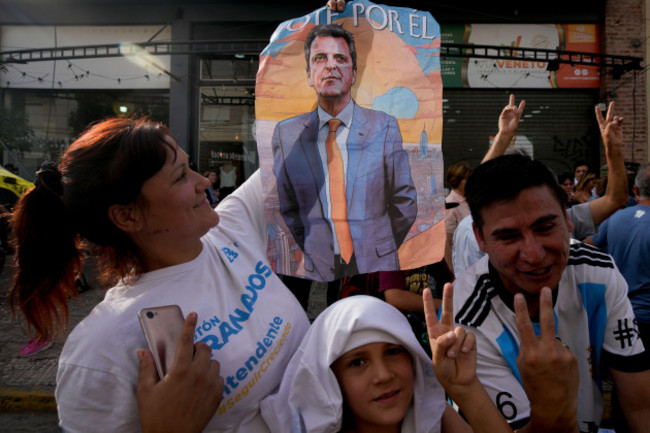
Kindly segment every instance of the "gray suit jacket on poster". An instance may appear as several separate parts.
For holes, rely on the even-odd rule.
[[[354,104],[353,118],[347,142],[348,158],[346,185],[347,213],[357,265],[360,273],[400,269],[397,251],[415,220],[417,212],[417,195],[411,176],[407,153],[402,147],[402,140],[396,119],[382,112],[363,108]],[[318,129],[318,114],[317,110],[277,123],[272,140],[275,175],[277,179],[281,214],[296,241],[304,253],[305,277],[318,281],[329,281],[343,276],[334,274],[334,252],[332,228],[323,211],[326,200],[325,175],[317,147]]]

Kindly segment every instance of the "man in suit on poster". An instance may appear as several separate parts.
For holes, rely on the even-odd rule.
[[[276,126],[272,140],[275,175],[277,179],[281,213],[294,238],[304,253],[305,278],[327,281],[347,275],[399,268],[398,250],[415,220],[417,212],[416,192],[411,176],[407,154],[402,147],[402,139],[396,119],[382,112],[360,107],[352,100],[350,90],[356,79],[356,51],[352,35],[339,25],[318,25],[310,32],[305,42],[308,83],[317,92],[318,104],[317,110],[282,121]]]

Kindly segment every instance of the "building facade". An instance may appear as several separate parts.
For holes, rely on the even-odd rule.
[[[55,158],[89,122],[110,115],[130,115],[136,111],[168,123],[179,144],[188,151],[199,171],[217,170],[223,186],[239,186],[259,165],[255,141],[255,81],[259,54],[280,22],[303,15],[323,4],[291,1],[279,5],[260,1],[140,1],[70,0],[54,3],[43,0],[6,0],[0,4],[0,48],[1,52],[47,49],[73,46],[108,45],[120,42],[172,42],[178,53],[149,57],[137,55],[135,63],[124,57],[95,57],[18,63],[3,55],[0,74],[0,104],[4,121],[17,129],[2,136],[2,163],[19,164],[23,176],[30,179],[41,161]],[[558,172],[571,170],[574,160],[586,160],[597,172],[605,161],[592,106],[615,100],[618,114],[625,116],[625,160],[635,164],[648,161],[648,95],[645,62],[640,62],[641,70],[626,71],[616,77],[610,67],[597,70],[598,85],[583,87],[520,85],[530,78],[530,71],[517,71],[517,80],[492,80],[507,64],[497,59],[487,61],[484,84],[463,84],[443,77],[443,151],[446,165],[463,160],[477,165],[496,131],[496,119],[511,92],[528,103],[516,146],[520,146]],[[457,6],[441,6],[439,2],[413,1],[407,5],[430,12],[441,25],[443,35],[459,28],[486,31],[491,35],[470,42],[511,45],[511,41],[495,42],[493,34],[515,27],[535,37],[537,29],[551,29],[566,38],[569,25],[590,29],[600,53],[645,58],[647,51],[646,0],[549,1],[542,5],[524,5],[514,1],[491,4],[467,2]],[[533,72],[546,81],[551,72],[543,65]],[[478,62],[474,59],[459,59],[460,63]],[[386,3],[404,7],[403,1]],[[545,41],[552,50],[554,42]]]

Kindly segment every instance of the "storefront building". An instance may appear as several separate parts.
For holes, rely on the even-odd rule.
[[[322,4],[291,1],[280,4],[258,1],[137,1],[71,0],[54,5],[45,1],[6,0],[0,6],[0,105],[4,122],[19,127],[0,136],[2,140],[2,163],[19,163],[23,177],[31,178],[41,161],[55,158],[90,121],[110,115],[145,114],[169,124],[180,145],[187,150],[200,172],[217,171],[224,186],[237,186],[259,166],[255,138],[255,81],[259,54],[279,22],[306,14]],[[648,161],[648,104],[645,61],[637,65],[643,69],[624,71],[581,65],[560,64],[556,70],[545,62],[496,58],[488,59],[443,57],[443,151],[446,165],[462,160],[478,165],[497,129],[497,117],[511,92],[528,103],[515,144],[558,171],[571,171],[574,161],[585,160],[597,172],[605,162],[593,106],[615,100],[618,114],[625,116],[625,160],[636,164]],[[646,58],[648,36],[645,19],[648,0],[600,0],[523,5],[516,2],[462,3],[453,6],[424,1],[385,3],[429,10],[441,25],[442,42],[503,46],[505,51],[520,48],[554,49]],[[161,54],[116,55],[99,52],[56,51],[52,48],[90,46],[112,46],[125,41],[136,43],[161,43]],[[16,62],[17,56],[5,53],[31,50],[40,60]],[[61,56],[58,61],[41,61],[52,54]],[[126,52],[135,48],[124,42],[119,49]]]

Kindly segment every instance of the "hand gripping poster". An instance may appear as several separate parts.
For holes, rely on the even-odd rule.
[[[284,22],[275,31],[268,46],[261,54],[256,87],[256,134],[265,194],[265,216],[269,234],[268,255],[276,273],[301,277],[316,281],[330,281],[347,275],[414,268],[436,262],[442,258],[445,239],[444,229],[443,162],[441,148],[442,124],[442,85],[440,71],[440,26],[429,13],[401,7],[391,7],[360,0],[347,3],[343,12],[334,12],[324,7],[304,16]]]

